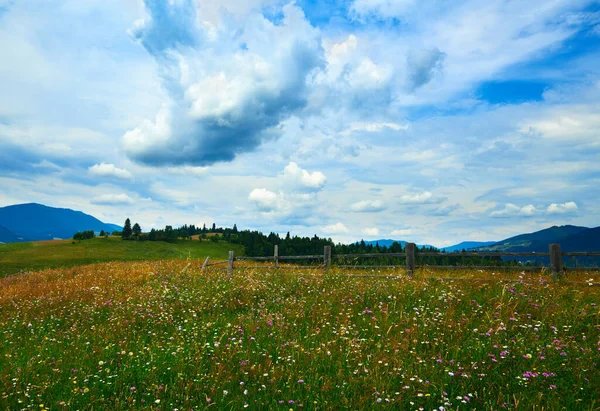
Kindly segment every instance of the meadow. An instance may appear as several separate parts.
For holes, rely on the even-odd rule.
[[[547,273],[516,273],[511,281],[502,281],[495,272],[436,272],[438,276],[487,278],[491,281],[441,281],[424,272],[417,272],[415,280],[408,280],[400,270],[391,278],[349,278],[343,270],[285,272],[237,268],[231,280],[222,269],[200,270],[201,261],[173,261],[115,262],[48,270],[0,279],[0,409],[71,410],[190,410],[219,409],[329,410],[348,409],[430,410],[599,410],[600,402],[600,288],[586,285],[600,276],[598,272],[580,273],[577,286],[551,281]],[[371,271],[375,275],[392,273]]]
[[[174,243],[162,242],[152,242],[124,241],[119,237],[107,237],[90,239],[81,241],[63,240],[43,241],[22,243],[0,244],[0,278],[6,276],[25,271],[39,270],[48,268],[71,267],[87,264],[112,261],[128,261],[174,259],[185,259],[189,258],[202,259],[208,256],[212,258],[227,258],[228,250],[234,250],[237,255],[243,255],[243,247],[223,242],[180,240]]]

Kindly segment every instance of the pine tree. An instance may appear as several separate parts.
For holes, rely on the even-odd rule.
[[[140,226],[137,222],[133,225],[132,230],[132,232],[135,237],[139,238],[139,235],[140,237],[142,231]]]
[[[126,240],[130,239],[132,234],[132,230],[131,223],[129,218],[127,218],[125,222],[124,227],[122,233],[122,239]]]

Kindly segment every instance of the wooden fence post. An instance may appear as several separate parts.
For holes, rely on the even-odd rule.
[[[552,273],[553,280],[557,280],[561,278],[563,273],[563,269],[562,256],[560,246],[560,244],[550,244],[549,246],[550,262]]]
[[[414,278],[415,260],[415,244],[413,243],[406,243],[405,247],[406,259],[406,268],[409,278]]]
[[[234,255],[234,251],[229,251],[228,268],[228,276],[232,277],[233,275],[233,269]]]
[[[201,270],[204,270],[206,267],[210,259],[210,256],[207,256],[202,266]]]
[[[275,269],[278,269],[279,267],[278,245],[274,245],[274,261]]]
[[[329,269],[331,265],[331,246],[324,246],[324,270],[326,273]]]

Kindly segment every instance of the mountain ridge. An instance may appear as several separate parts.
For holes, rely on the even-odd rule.
[[[74,233],[79,231],[92,230],[98,232],[103,230],[109,232],[122,229],[117,225],[105,223],[90,215],[79,211],[66,208],[55,208],[36,203],[27,203],[0,207],[0,225],[7,231],[3,231],[7,239],[11,238],[10,232],[18,238],[13,241],[0,241],[7,242],[49,240],[57,238],[71,238]]]

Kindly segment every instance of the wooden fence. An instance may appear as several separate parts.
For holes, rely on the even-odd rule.
[[[332,256],[331,246],[325,246],[323,255],[283,256],[278,255],[278,245],[274,245],[274,255],[266,257],[235,257],[234,252],[230,250],[227,265],[228,274],[233,276],[234,261],[273,261],[274,265],[265,265],[249,266],[244,268],[273,268],[278,269],[295,268],[319,268],[327,272],[332,265],[332,259],[366,258],[387,257],[398,257],[405,258],[405,269],[409,278],[413,278],[415,269],[423,267],[453,269],[461,268],[482,269],[500,269],[509,268],[523,270],[537,270],[541,267],[513,266],[471,266],[459,265],[453,266],[449,265],[443,266],[419,266],[415,265],[416,256],[423,257],[549,257],[553,280],[557,280],[563,276],[565,268],[563,264],[562,256],[577,257],[600,257],[600,252],[562,252],[559,244],[549,244],[549,252],[454,252],[450,253],[436,252],[421,252],[415,253],[416,245],[412,243],[406,243],[405,251],[400,253],[337,254]],[[286,266],[280,265],[280,261],[291,261],[294,260],[322,260],[322,264],[315,266],[302,265]],[[338,264],[337,267],[344,268],[398,268],[398,265],[350,265]],[[208,257],[204,264],[208,265]]]

